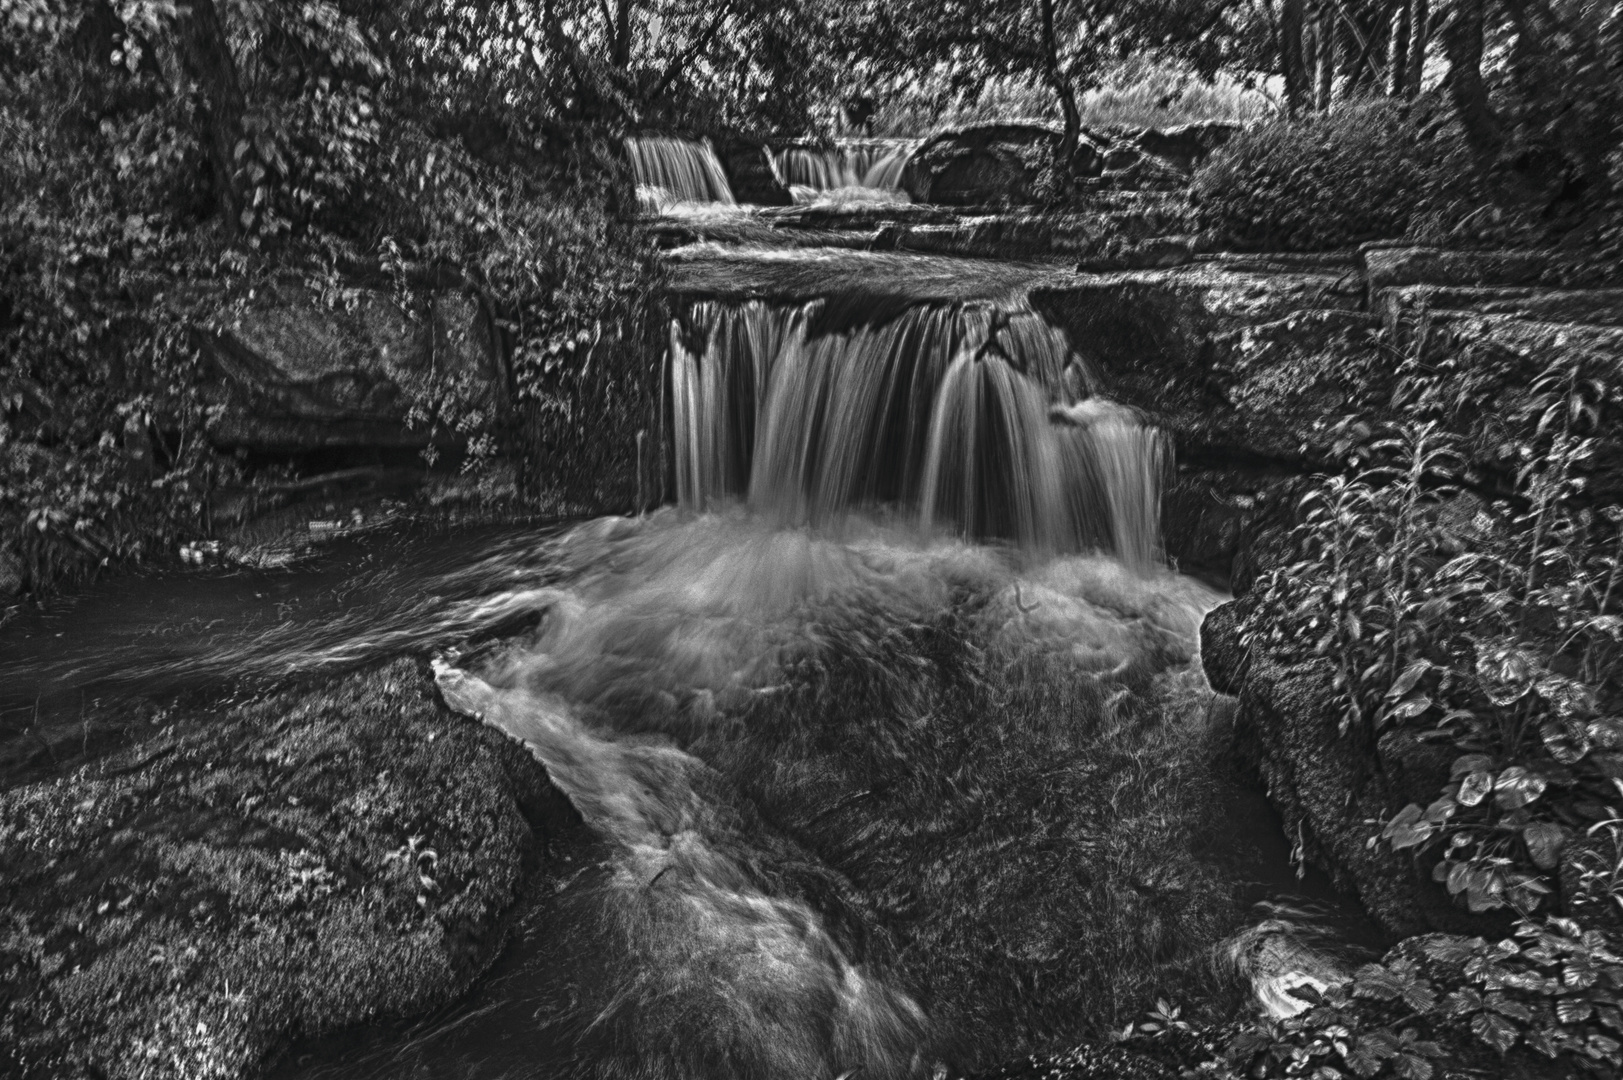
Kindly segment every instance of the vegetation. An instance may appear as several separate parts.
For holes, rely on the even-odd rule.
[[[1414,122],[1412,113],[1396,103],[1372,101],[1294,120],[1275,118],[1240,133],[1197,175],[1192,190],[1207,225],[1238,245],[1252,249],[1327,250],[1352,247],[1364,241],[1409,235],[1421,240],[1478,239],[1468,230],[1483,223],[1482,211],[1492,206],[1477,176],[1458,166],[1466,147],[1457,127],[1444,118],[1428,132]]]
[[[1408,939],[1381,963],[1363,966],[1349,984],[1306,995],[1312,1006],[1295,1017],[1242,1033],[1229,1044],[1222,1058],[1199,1070],[1206,1075],[1338,1078],[1396,1077],[1411,1080],[1470,1071],[1498,1075],[1511,1068],[1524,1075],[1611,1076],[1623,1063],[1623,1015],[1617,1007],[1623,984],[1623,957],[1603,934],[1563,919],[1519,923],[1514,937],[1495,942],[1440,934]]]
[[[1529,914],[1543,905],[1565,853],[1607,837],[1619,814],[1616,750],[1623,749],[1623,723],[1615,717],[1623,694],[1623,509],[1590,501],[1586,488],[1606,419],[1618,405],[1618,391],[1582,358],[1548,367],[1508,414],[1516,472],[1507,497],[1488,504],[1462,492],[1465,459],[1435,420],[1419,420],[1396,435],[1355,449],[1357,458],[1374,457],[1353,479],[1333,477],[1307,497],[1305,520],[1295,533],[1301,557],[1273,570],[1260,584],[1249,635],[1257,648],[1277,649],[1298,629],[1333,670],[1343,734],[1371,745],[1394,726],[1415,727],[1427,741],[1445,741],[1457,749],[1448,785],[1428,807],[1412,804],[1387,825],[1382,837],[1396,849],[1436,853],[1434,877],[1476,912],[1505,906]],[[1470,383],[1446,388],[1429,377],[1410,382],[1413,412],[1456,412],[1470,397]],[[1623,898],[1597,878],[1599,904],[1623,914]]]
[[[1620,1016],[1623,849],[1618,842],[1623,803],[1623,682],[1623,512],[1604,476],[1613,445],[1609,430],[1621,397],[1608,359],[1571,350],[1520,379],[1486,356],[1430,354],[1418,346],[1401,362],[1394,429],[1378,433],[1356,416],[1343,419],[1336,449],[1349,471],[1324,478],[1306,494],[1288,557],[1253,585],[1243,636],[1248,649],[1291,663],[1311,665],[1334,690],[1341,733],[1369,769],[1381,768],[1378,744],[1398,733],[1450,751],[1447,783],[1433,798],[1404,805],[1368,842],[1412,854],[1429,877],[1474,916],[1505,912],[1515,919],[1515,937],[1496,942],[1444,934],[1412,939],[1295,1018],[1241,1033],[1219,1066],[1262,1076],[1430,1077],[1441,1067],[1554,1069],[1560,1074],[1611,1075],[1623,1060],[1623,1020]],[[1491,399],[1499,407],[1485,429],[1482,422]]]
[[[1427,242],[1537,244],[1564,236],[1591,251],[1596,266],[1612,265],[1620,248],[1618,218],[1623,137],[1616,118],[1623,87],[1623,17],[1613,4],[1583,0],[1555,0],[1497,5],[1471,0],[1432,13],[1427,3],[1304,4],[1304,0],[1283,0],[1273,36],[1280,48],[1289,116],[1247,132],[1207,166],[1195,183],[1215,230],[1241,243],[1319,249],[1405,235]],[[1426,60],[1447,59],[1447,74],[1437,86],[1422,83]]]

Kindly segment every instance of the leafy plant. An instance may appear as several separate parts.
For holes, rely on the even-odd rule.
[[[1550,365],[1508,411],[1507,423],[1519,436],[1512,495],[1491,505],[1464,489],[1464,456],[1439,419],[1432,389],[1407,389],[1412,420],[1389,436],[1349,447],[1359,466],[1351,477],[1329,477],[1303,500],[1303,520],[1293,536],[1297,558],[1262,578],[1245,638],[1252,647],[1292,653],[1296,641],[1308,642],[1303,658],[1330,665],[1342,732],[1371,746],[1394,727],[1414,727],[1422,740],[1449,742],[1458,750],[1446,786],[1429,805],[1409,804],[1387,823],[1379,837],[1395,849],[1436,852],[1433,876],[1475,913],[1506,906],[1527,913],[1543,904],[1570,842],[1618,816],[1610,806],[1623,735],[1623,689],[1618,678],[1623,652],[1623,510],[1587,503],[1586,493],[1611,396],[1582,359]]]
[[[1312,1076],[1317,1080],[1345,1077],[1429,1080],[1443,1066],[1505,1073],[1507,1059],[1560,1061],[1565,1067],[1600,1077],[1623,1065],[1623,1018],[1617,999],[1623,987],[1623,961],[1612,938],[1564,919],[1519,922],[1514,936],[1497,942],[1441,934],[1408,939],[1379,963],[1362,966],[1350,981],[1319,994],[1307,988],[1300,992],[1313,1006],[1293,1018],[1247,1027],[1230,1042],[1221,1066],[1254,1077]]]
[[[1460,166],[1460,137],[1447,121],[1425,128],[1418,117],[1390,102],[1353,103],[1330,113],[1295,119],[1279,118],[1242,130],[1197,172],[1192,189],[1209,227],[1232,243],[1255,248],[1321,250],[1351,246],[1367,240],[1401,237],[1415,229],[1453,229],[1487,201],[1471,173]]]

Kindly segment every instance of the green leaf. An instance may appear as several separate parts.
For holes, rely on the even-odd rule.
[[[1547,822],[1534,822],[1524,827],[1522,834],[1533,862],[1542,870],[1554,870],[1558,864],[1561,849],[1565,841],[1564,830],[1558,825]]]
[[[1401,698],[1409,692],[1426,672],[1433,666],[1429,660],[1423,659],[1418,659],[1411,662],[1397,678],[1387,693],[1387,697],[1391,699]]]
[[[1525,806],[1537,800],[1547,786],[1547,782],[1541,777],[1533,775],[1521,766],[1511,766],[1501,772],[1494,785],[1495,802],[1504,810],[1513,810]]]
[[[1474,869],[1467,874],[1466,893],[1468,909],[1475,914],[1503,906],[1504,881],[1495,871]]]
[[[1489,992],[1486,998],[1487,1007],[1502,1015],[1525,1023],[1533,1019],[1533,1011],[1525,1004],[1510,998],[1505,997],[1502,992]]]
[[[1484,1007],[1485,1001],[1482,994],[1470,987],[1461,987],[1450,994],[1443,1000],[1442,1013],[1448,1017],[1458,1017],[1479,1011]]]
[[[1458,804],[1452,796],[1445,795],[1440,797],[1427,807],[1424,816],[1424,820],[1435,825],[1442,825],[1458,811]]]
[[[1407,981],[1387,968],[1377,964],[1367,964],[1356,972],[1353,986],[1354,996],[1386,1000],[1392,1000],[1400,996],[1405,988]]]
[[[1433,1065],[1426,1059],[1413,1054],[1404,1053],[1398,1056],[1394,1061],[1393,1066],[1398,1075],[1405,1080],[1429,1080],[1433,1074]]]
[[[1411,719],[1422,714],[1432,706],[1432,700],[1428,695],[1420,694],[1402,701],[1390,711],[1389,715],[1401,719]]]
[[[1494,776],[1485,770],[1474,770],[1462,780],[1459,792],[1456,798],[1461,805],[1471,807],[1478,805],[1494,789]]]
[[[1471,773],[1489,771],[1492,767],[1492,759],[1486,754],[1474,753],[1458,756],[1451,766],[1450,779],[1458,779]]]
[[[1497,1014],[1484,1011],[1473,1016],[1470,1025],[1473,1032],[1485,1043],[1502,1053],[1508,1051],[1518,1040],[1519,1034],[1514,1026]]]
[[[1561,1022],[1565,1024],[1575,1024],[1588,1020],[1594,1013],[1594,1005],[1588,999],[1573,997],[1565,997],[1558,1000],[1556,1004],[1556,1013]]]

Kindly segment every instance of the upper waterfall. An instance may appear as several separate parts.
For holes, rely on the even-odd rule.
[[[842,307],[821,299],[800,305],[696,303],[671,327],[669,368],[678,502],[696,509],[741,496],[756,510],[795,523],[827,524],[855,506],[887,506],[908,511],[927,529],[942,528],[969,536],[1008,538],[1030,548],[1057,551],[1109,549],[1134,566],[1149,566],[1159,559],[1159,490],[1169,459],[1163,435],[1124,407],[1093,396],[1094,376],[1063,335],[1033,312],[981,303],[915,305],[881,322],[850,321]]]
[[[917,144],[914,140],[845,140],[828,149],[793,147],[772,151],[773,164],[781,180],[790,190],[797,202],[811,202],[828,192],[856,190],[875,197],[881,193],[890,198],[906,199],[900,188],[903,171]]]
[[[708,140],[697,141],[667,136],[635,136],[626,138],[625,144],[637,184],[639,201],[645,210],[661,210],[675,203],[710,203],[737,205],[723,167]]]

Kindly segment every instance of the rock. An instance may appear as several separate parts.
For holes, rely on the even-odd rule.
[[[505,392],[487,322],[477,303],[460,293],[440,292],[412,299],[413,311],[403,310],[389,292],[370,288],[349,288],[329,306],[300,285],[277,285],[266,288],[228,312],[217,329],[197,335],[217,377],[207,392],[216,410],[206,426],[211,440],[224,447],[276,452],[296,452],[331,447],[423,447],[431,441],[428,424],[407,422],[413,402],[426,404],[431,412],[458,396],[464,409],[502,409]]]
[[[1187,236],[1166,236],[1149,238],[1125,244],[1118,250],[1110,254],[1088,258],[1079,263],[1077,269],[1084,273],[1123,269],[1165,268],[1183,265],[1195,261],[1195,238]]]
[[[787,206],[794,203],[789,189],[780,179],[772,164],[770,149],[764,141],[733,133],[715,137],[712,141],[736,202],[767,206]]]
[[[1474,917],[1453,903],[1444,889],[1430,879],[1430,863],[1370,842],[1370,821],[1387,819],[1408,802],[1429,803],[1438,793],[1433,749],[1387,742],[1372,748],[1358,726],[1341,733],[1342,706],[1332,689],[1329,662],[1292,663],[1276,659],[1274,644],[1265,638],[1246,649],[1238,639],[1247,601],[1239,600],[1213,610],[1202,626],[1202,660],[1213,688],[1237,696],[1236,740],[1239,757],[1257,772],[1302,857],[1326,872],[1340,890],[1356,897],[1382,929],[1400,936],[1435,930],[1466,933],[1502,933],[1509,923],[1502,913]]]
[[[1226,143],[1241,129],[1239,125],[1210,121],[1188,124],[1167,130],[1147,129],[1141,131],[1133,141],[1133,145],[1142,153],[1186,174],[1192,173],[1215,150]]]
[[[1552,323],[1572,323],[1593,326],[1623,326],[1623,289],[1558,289],[1533,286],[1507,287],[1428,285],[1409,285],[1381,288],[1371,294],[1371,308],[1380,314],[1388,329],[1395,332],[1406,321],[1412,321],[1424,312],[1450,311],[1482,315],[1501,315]]]
[[[1137,163],[1145,154],[1135,145],[1118,143],[1110,146],[1104,155],[1103,168],[1106,173],[1123,171]]]
[[[238,1076],[255,1072],[293,1038],[318,1036],[351,1024],[412,1016],[451,1002],[490,964],[504,944],[509,915],[549,841],[570,838],[578,819],[523,749],[485,727],[460,721],[436,703],[431,685],[410,662],[403,661],[245,704],[199,708],[144,742],[57,779],[0,793],[0,859],[5,866],[0,966],[8,991],[0,1001],[0,1069],[26,1078]]]
[[[1324,394],[1312,384],[1321,378],[1344,379],[1356,374],[1338,371],[1340,356],[1320,358],[1314,351],[1325,343],[1366,333],[1376,322],[1358,310],[1361,288],[1337,275],[1305,272],[1276,274],[1234,272],[1214,263],[1175,268],[1081,275],[1064,285],[1042,284],[1028,292],[1030,305],[1067,333],[1075,349],[1089,359],[1104,381],[1104,393],[1138,408],[1175,434],[1181,461],[1192,455],[1261,464],[1273,456],[1300,463],[1299,412],[1269,419],[1266,388],[1289,386],[1307,410]]]
[[[960,206],[1022,205],[1045,201],[1040,181],[1053,170],[1055,155],[1062,136],[1058,130],[1043,125],[1010,123],[971,126],[939,134],[925,142],[912,156],[903,172],[903,186],[915,202]],[[1103,150],[1084,137],[1078,148],[1074,163],[1077,176],[1097,176],[1103,167]]]
[[[1477,251],[1421,247],[1402,247],[1367,245],[1359,250],[1372,298],[1381,290],[1399,286],[1422,284],[1453,286],[1506,286],[1559,283],[1575,271],[1574,265],[1555,252],[1544,250]]]

